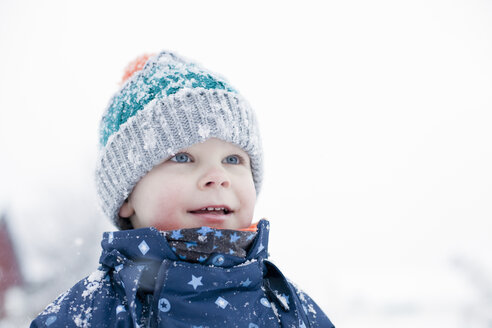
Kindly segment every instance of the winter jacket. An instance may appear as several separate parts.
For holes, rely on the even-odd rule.
[[[161,232],[153,228],[147,228],[104,233],[99,269],[61,295],[51,304],[31,323],[31,327],[183,327],[191,328],[234,327],[254,328],[263,327],[313,327],[327,328],[334,327],[328,318],[310,297],[295,287],[267,258],[269,223],[265,220],[261,220],[244,257],[239,256],[233,252],[210,252],[208,257],[201,255],[197,261],[188,261],[184,255],[178,255],[177,250]],[[200,231],[202,241],[213,236],[217,239],[223,238],[221,230],[203,227]],[[191,248],[197,244],[187,242],[185,248]],[[239,239],[235,233],[230,239]],[[178,239],[182,236],[178,231]]]

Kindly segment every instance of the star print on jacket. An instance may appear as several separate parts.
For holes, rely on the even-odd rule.
[[[261,219],[255,234],[206,228],[176,231],[164,234],[153,228],[117,231],[104,234],[99,269],[64,293],[50,305],[31,323],[31,327],[183,327],[222,328],[227,327],[264,328],[295,327],[318,328],[330,328],[334,326],[312,299],[287,280],[276,266],[267,259],[269,222]],[[183,250],[188,254],[193,251],[196,260],[183,259]],[[207,242],[208,238],[223,238],[227,243]],[[242,246],[235,249],[235,254],[229,254],[228,248],[235,243]],[[173,239],[183,239],[182,243],[173,244]],[[185,238],[188,232],[198,238]]]

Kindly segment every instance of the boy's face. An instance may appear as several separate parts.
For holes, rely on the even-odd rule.
[[[249,156],[240,148],[230,143],[217,139],[209,139],[203,143],[195,144],[183,150],[161,164],[156,166],[137,183],[128,200],[124,203],[119,212],[119,216],[130,218],[134,228],[148,227],[153,226],[160,230],[171,230],[207,226],[215,228],[234,229],[246,228],[251,224],[256,198],[256,193],[251,171]]]

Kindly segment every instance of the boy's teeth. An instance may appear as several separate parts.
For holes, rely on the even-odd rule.
[[[206,211],[204,210],[211,211],[222,211],[226,209],[222,207],[220,208],[209,207],[207,208],[203,208],[200,210]]]

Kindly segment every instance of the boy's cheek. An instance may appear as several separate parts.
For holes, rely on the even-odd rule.
[[[254,207],[256,200],[257,195],[254,183],[252,179],[246,179],[246,180],[242,182],[242,187],[241,194],[244,199],[244,201],[250,204]]]
[[[243,198],[241,205],[241,213],[242,211],[241,220],[241,224],[246,226],[242,227],[244,228],[248,227],[253,219],[256,202],[256,191],[253,187],[252,189],[248,189],[245,194],[247,196]]]
[[[181,227],[177,221],[169,218],[165,219],[167,220],[158,220],[151,225],[152,226],[159,230],[163,231],[174,230],[180,229]]]
[[[175,192],[170,194],[162,195],[156,200],[154,205],[152,209],[149,214],[150,218],[150,224],[160,230],[167,230],[180,229],[184,223],[184,217],[186,213],[186,207],[182,198],[179,192]]]

